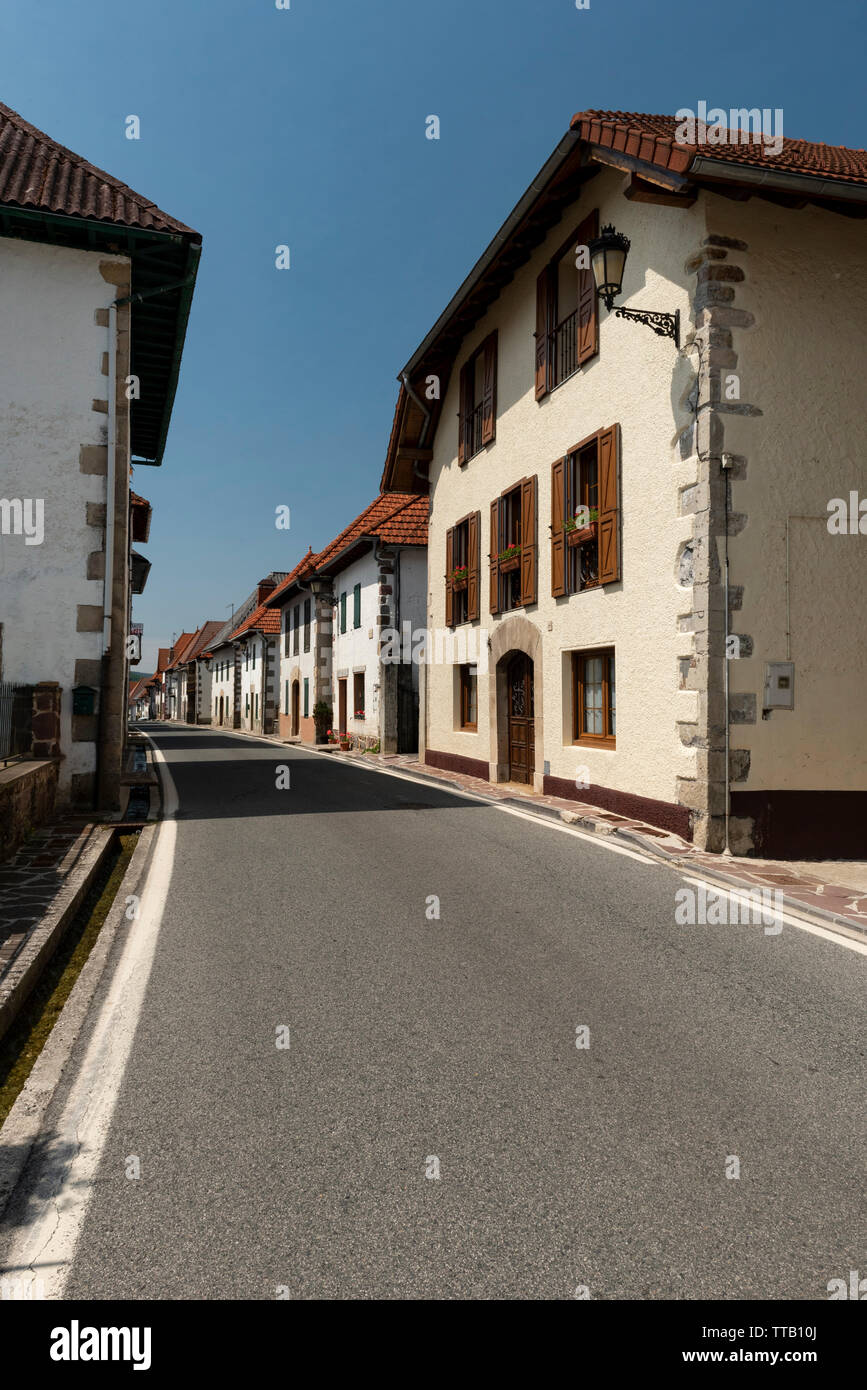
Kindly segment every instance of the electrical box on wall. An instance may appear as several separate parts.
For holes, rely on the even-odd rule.
[[[794,709],[794,662],[771,662],[765,664],[765,682],[763,706],[765,710],[774,709]]]

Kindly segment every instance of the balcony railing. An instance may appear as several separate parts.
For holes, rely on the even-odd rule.
[[[577,308],[559,323],[549,336],[550,361],[553,379],[552,385],[556,386],[573,374],[578,369],[578,313]]]
[[[0,763],[30,752],[31,744],[31,729],[33,694],[33,687],[13,684],[9,682],[0,682]]]
[[[478,403],[464,418],[465,457],[469,459],[481,450],[483,446],[482,434],[483,426],[483,414],[484,408],[483,403]]]

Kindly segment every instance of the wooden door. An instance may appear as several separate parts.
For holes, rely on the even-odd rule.
[[[300,685],[299,681],[295,680],[292,685],[291,726],[291,736],[298,736],[300,732]]]
[[[347,732],[347,680],[344,678],[339,680],[338,685],[338,712],[339,718],[338,729],[341,734]]]
[[[523,653],[510,660],[507,673],[508,690],[509,781],[532,784],[535,764],[534,697],[534,663]]]

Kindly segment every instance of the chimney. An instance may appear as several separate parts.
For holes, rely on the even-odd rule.
[[[276,580],[269,578],[259,582],[257,590],[257,607],[263,603],[270,593],[272,593],[276,586]]]

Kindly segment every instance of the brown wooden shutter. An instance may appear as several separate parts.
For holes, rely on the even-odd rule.
[[[537,279],[536,304],[535,367],[535,396],[537,400],[545,396],[549,390],[548,373],[549,352],[548,343],[550,292],[551,277],[550,267],[546,266]]]
[[[578,363],[581,364],[598,353],[598,300],[592,268],[578,270]],[[583,221],[578,231],[575,245],[586,245],[598,235],[598,210],[594,210]]]
[[[483,350],[484,356],[484,380],[483,397],[482,444],[488,444],[494,440],[496,425],[497,334],[495,330],[485,341]]]
[[[467,445],[466,430],[468,410],[468,375],[466,365],[461,370],[459,380],[459,427],[458,450],[458,464],[464,464],[467,459]]]
[[[500,540],[499,531],[500,497],[491,503],[490,514],[490,611],[493,615],[499,612],[499,557]]]
[[[552,595],[556,597],[567,595],[566,554],[567,549],[564,523],[566,519],[566,494],[565,490],[567,458],[563,457],[552,464],[551,558]]]
[[[601,431],[598,440],[599,516],[599,583],[604,584],[620,579],[619,550],[619,425]]]
[[[537,477],[522,480],[521,490],[521,606],[533,605],[537,600]]]
[[[467,618],[470,622],[478,620],[480,616],[480,548],[481,513],[477,511],[468,516],[468,573],[467,596]]]
[[[453,577],[454,528],[449,528],[446,533],[446,569],[445,580],[446,588],[445,592],[446,626],[450,627],[454,626],[453,607],[454,609]]]

